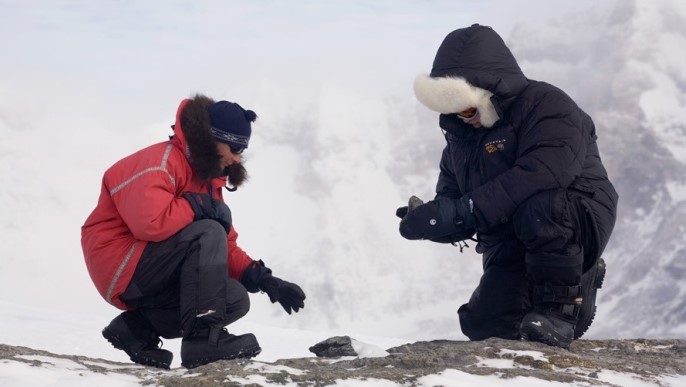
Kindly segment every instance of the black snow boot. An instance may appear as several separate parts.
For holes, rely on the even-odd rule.
[[[229,334],[225,328],[220,331],[216,343],[210,343],[210,330],[206,328],[195,331],[190,335],[182,340],[181,351],[182,366],[191,369],[219,360],[228,360],[242,358],[251,358],[257,355],[262,351],[254,335],[249,333],[237,336]]]
[[[593,322],[597,308],[595,304],[596,299],[597,289],[602,287],[606,272],[606,268],[605,261],[600,257],[595,264],[583,275],[581,280],[582,292],[582,302],[577,323],[574,334],[574,338],[577,339],[583,336]]]
[[[574,338],[575,326],[577,322],[581,303],[581,286],[552,286],[548,282],[545,286],[534,286],[534,295],[535,305],[533,310],[525,315],[520,326],[520,332],[523,340],[540,342],[552,346],[568,349]]]
[[[141,317],[127,311],[116,317],[108,326],[103,329],[102,334],[115,348],[122,350],[128,354],[131,361],[140,364],[160,368],[169,369],[174,355],[169,351],[159,348],[161,341],[157,335],[140,321]]]
[[[574,322],[560,314],[549,311],[534,311],[525,315],[521,323],[520,332],[523,340],[540,342],[552,346],[562,347],[568,349],[573,339],[574,331]]]

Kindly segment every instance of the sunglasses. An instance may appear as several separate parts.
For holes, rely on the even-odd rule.
[[[229,145],[231,152],[232,153],[236,155],[242,154],[245,150],[247,148],[243,147],[237,147],[233,145]]]
[[[457,116],[459,118],[466,121],[466,120],[470,120],[475,118],[479,114],[478,109],[472,107],[457,113],[455,113]]]

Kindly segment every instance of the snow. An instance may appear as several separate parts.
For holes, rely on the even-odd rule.
[[[143,380],[133,376],[119,374],[117,373],[97,373],[80,369],[72,369],[58,365],[46,363],[42,366],[38,367],[22,362],[10,361],[2,361],[0,364],[0,385],[5,386],[40,387],[90,387],[94,386],[111,387],[125,387],[140,386]],[[60,364],[59,359],[55,359],[55,363]]]
[[[351,339],[351,345],[359,357],[363,358],[372,357],[384,357],[390,354],[385,350],[375,345],[365,343],[355,339]]]
[[[531,367],[514,361],[514,357],[525,356],[531,357],[535,361],[541,361],[548,362],[547,357],[542,352],[517,350],[501,349],[498,354],[502,358],[496,359],[486,359],[478,357],[479,361],[477,364],[478,367],[482,367],[506,369],[518,368],[531,369]]]
[[[71,367],[69,363],[59,359],[42,356],[41,361],[45,362],[39,367],[21,362],[8,360],[0,362],[0,385],[7,386],[38,387],[89,387],[93,386],[106,387],[123,387],[140,386],[145,380],[137,377],[115,373],[97,373],[77,367]],[[482,385],[491,387],[508,386],[546,387],[559,386],[588,386],[590,383],[572,384],[549,381],[528,377],[517,377],[503,380],[497,376],[480,376],[453,369],[447,369],[436,374],[424,376],[417,379],[416,385],[429,387],[433,386],[456,387]],[[597,380],[625,387],[654,387],[658,385],[644,380],[637,374],[626,374],[609,371],[600,371]],[[363,380],[351,379],[337,380],[335,386],[352,386],[369,387],[388,386],[399,387],[404,385],[385,380],[370,378]],[[253,375],[243,378],[227,375],[225,382],[239,383],[243,385],[254,384],[261,386],[296,386],[295,383],[278,384],[270,383],[263,375]],[[663,376],[659,378],[662,386],[683,386],[686,381],[686,376]],[[285,371],[291,373],[295,370],[284,367],[272,367],[275,372]],[[256,369],[269,370],[270,366],[265,365],[251,366]],[[187,376],[193,378],[193,374]]]
[[[285,372],[289,374],[298,375],[303,375],[307,371],[304,371],[290,367],[279,365],[273,365],[261,363],[252,363],[245,367],[246,370],[257,370],[261,373],[278,373]]]
[[[510,357],[526,356],[530,357],[535,361],[548,361],[547,357],[541,352],[537,351],[526,351],[520,350],[516,351],[505,349],[501,349],[499,353],[500,356],[512,356]]]
[[[570,386],[570,384],[544,380],[528,377],[517,377],[506,379],[502,379],[496,376],[480,376],[474,375],[458,370],[449,369],[440,373],[419,378],[418,385],[427,387],[434,386],[457,387],[470,387],[479,385],[483,385],[491,387],[524,386],[536,387],[561,386]],[[572,386],[578,386],[578,384],[572,384]],[[630,385],[624,386],[629,387]]]
[[[112,315],[110,319],[103,319],[95,315],[68,313],[47,308],[39,309],[0,301],[0,310],[3,310],[3,317],[0,321],[0,343],[23,346],[62,354],[79,355],[128,363],[128,356],[121,351],[115,349],[101,337],[100,332],[116,314]],[[333,336],[348,335],[354,338],[354,347],[362,357],[386,356],[385,351],[381,348],[389,348],[407,343],[409,339],[386,337],[373,337],[353,332],[327,331],[313,332],[296,329],[271,327],[258,322],[248,316],[229,326],[231,332],[240,334],[250,332],[255,334],[263,350],[254,360],[269,362],[285,358],[314,357],[308,347]],[[163,340],[163,348],[178,354],[180,349],[180,340]],[[173,359],[172,367],[180,367],[180,360],[178,355]]]
[[[605,370],[598,373],[598,378],[599,380],[621,386],[644,387],[652,387],[657,384],[644,380],[639,374],[628,374]],[[685,385],[686,381],[686,376],[664,376],[659,378],[661,383],[667,386],[672,386],[676,387]]]
[[[513,359],[486,359],[479,357],[476,358],[480,361],[476,365],[479,367],[493,368],[504,369],[511,369],[520,367],[527,368],[524,366],[515,364]]]
[[[276,384],[269,383],[265,376],[259,375],[251,375],[245,378],[231,376],[227,376],[225,382],[239,383],[242,385],[247,385],[270,386],[275,386]],[[297,387],[296,383],[287,383],[285,384],[277,384],[280,386],[282,385],[288,387]]]

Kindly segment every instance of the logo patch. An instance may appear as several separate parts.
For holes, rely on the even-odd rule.
[[[485,146],[487,153],[494,153],[500,151],[504,151],[505,147],[506,139],[502,139],[500,140],[496,140],[486,143]]]

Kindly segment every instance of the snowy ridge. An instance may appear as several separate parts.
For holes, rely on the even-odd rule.
[[[78,356],[57,355],[24,347],[14,347],[0,344],[0,380],[5,385],[38,386],[136,386],[142,384],[163,385],[169,387],[192,385],[198,387],[222,385],[299,386],[324,385],[349,386],[464,386],[468,385],[509,386],[602,386],[645,387],[651,386],[676,387],[686,382],[686,362],[682,359],[686,347],[683,340],[661,341],[576,341],[571,351],[556,349],[544,345],[495,339],[490,339],[482,342],[454,342],[448,341],[418,342],[388,349],[386,356],[350,356],[330,358],[297,358],[278,360],[272,363],[250,360],[219,361],[190,370],[175,368],[169,371]],[[358,341],[356,347],[364,351],[365,344]]]

